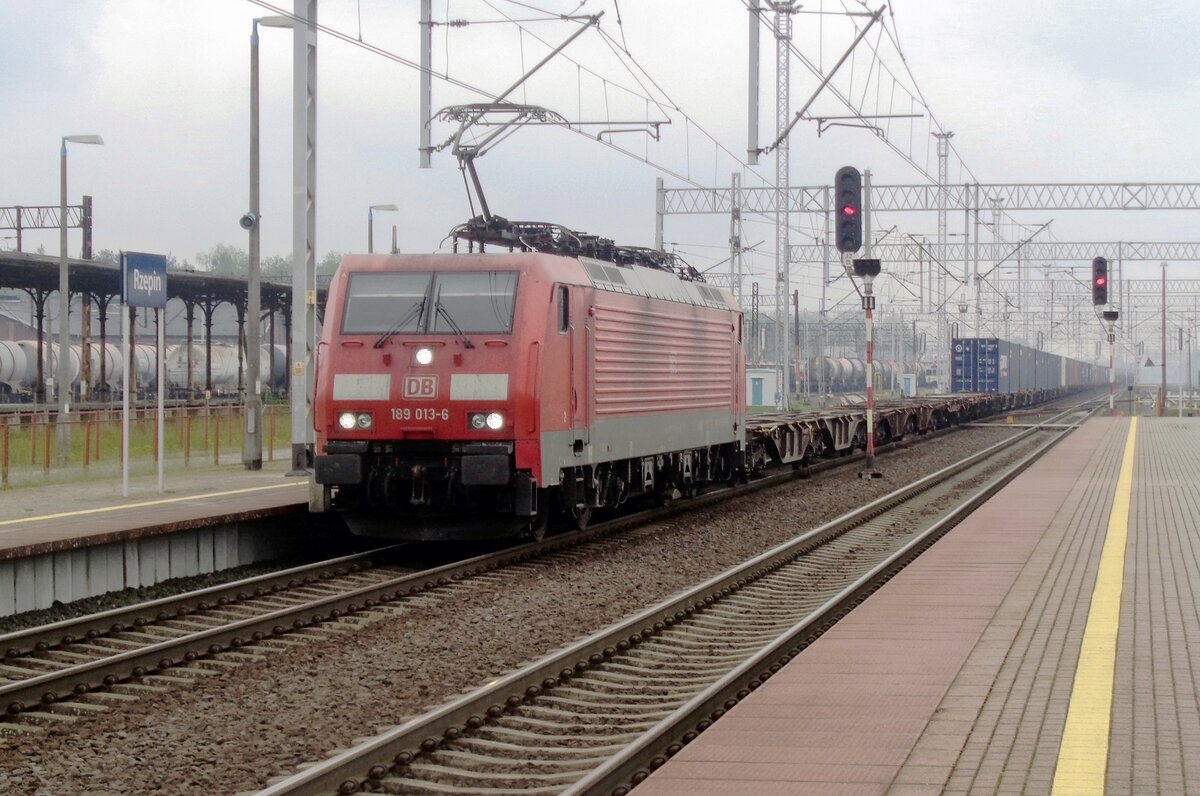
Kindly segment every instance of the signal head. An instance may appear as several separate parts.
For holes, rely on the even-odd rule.
[[[1096,306],[1107,304],[1107,291],[1108,263],[1105,257],[1096,257],[1093,261],[1092,287],[1093,303]]]
[[[835,176],[834,186],[837,211],[837,248],[839,252],[850,253],[858,251],[862,245],[862,178],[860,172],[852,166],[847,166],[838,170]]]

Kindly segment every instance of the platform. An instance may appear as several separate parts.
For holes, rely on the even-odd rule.
[[[0,615],[42,608],[129,587],[146,586],[169,578],[190,576],[287,555],[298,539],[308,506],[308,478],[285,478],[290,462],[265,463],[261,471],[247,471],[238,466],[169,472],[162,493],[155,475],[130,478],[129,497],[123,497],[121,480],[83,480],[70,484],[22,487],[0,492]],[[279,520],[263,531],[261,520]]]
[[[1183,794],[1200,792],[1200,419],[1096,418],[1088,421],[638,787],[639,796],[862,794]]]
[[[123,497],[121,480],[83,480],[68,485],[28,486],[5,491],[0,502],[0,560],[161,534],[213,524],[242,521],[307,509],[307,478],[284,478],[291,462],[268,463],[259,471],[248,471],[239,467],[210,468],[170,473],[161,493],[155,475],[130,478],[129,497]]]

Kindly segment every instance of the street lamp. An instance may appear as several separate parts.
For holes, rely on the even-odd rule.
[[[390,211],[395,212],[400,209],[394,204],[381,204],[370,206],[368,214],[368,253],[373,253],[373,216],[375,211]]]
[[[243,411],[244,427],[242,460],[245,469],[258,470],[262,465],[262,403],[260,386],[261,354],[260,196],[259,95],[259,46],[258,27],[291,28],[293,23],[289,17],[273,15],[253,19],[250,60],[250,102],[249,211],[240,219],[240,225],[249,232],[247,303],[248,318],[246,347],[248,388],[245,393]]]
[[[70,451],[70,432],[67,424],[70,398],[69,351],[70,341],[69,318],[69,294],[67,252],[67,143],[103,145],[102,136],[94,135],[70,135],[62,137],[60,151],[60,251],[59,274],[59,349],[56,380],[56,387],[58,398],[58,416],[56,424],[56,435],[59,460],[65,462]]]

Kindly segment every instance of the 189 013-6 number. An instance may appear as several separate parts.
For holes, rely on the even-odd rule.
[[[445,408],[440,409],[419,407],[415,408],[405,407],[392,407],[391,412],[391,420],[396,421],[433,421],[438,420],[445,421],[449,420],[449,411]]]

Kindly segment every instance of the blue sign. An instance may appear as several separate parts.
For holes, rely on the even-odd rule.
[[[134,307],[165,308],[167,301],[167,276],[165,256],[134,252],[123,252],[120,259],[122,299],[126,305]]]

